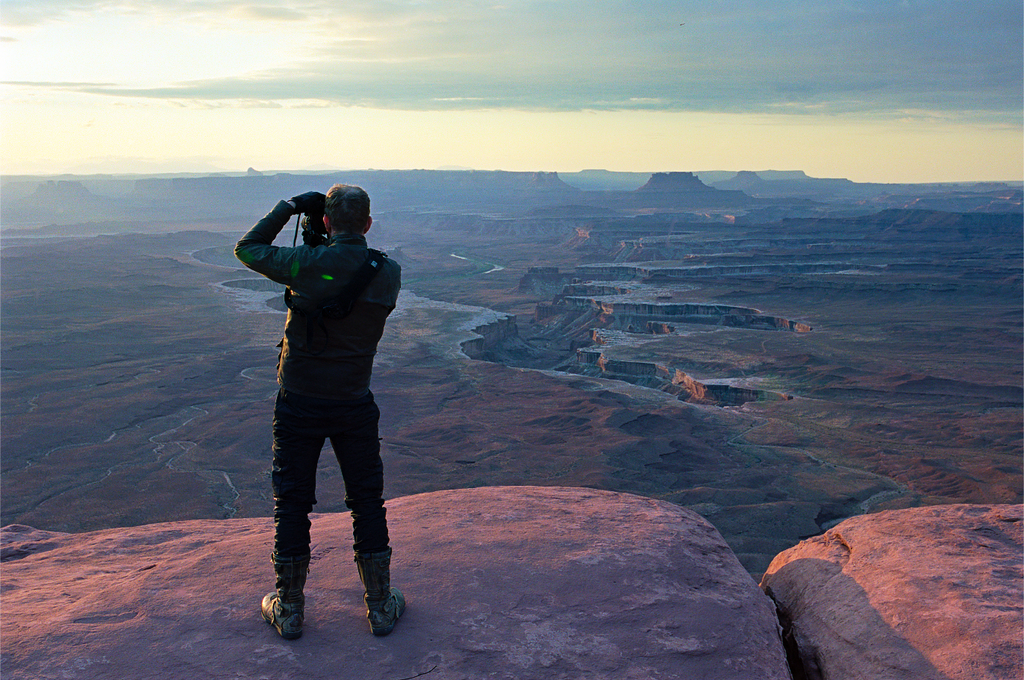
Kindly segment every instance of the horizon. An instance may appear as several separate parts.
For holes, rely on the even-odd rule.
[[[699,175],[727,175],[731,173],[752,172],[762,177],[769,173],[802,173],[807,180],[845,180],[860,184],[923,185],[970,186],[988,184],[1004,184],[1016,188],[1024,188],[1024,179],[974,179],[909,182],[865,181],[852,180],[848,177],[819,177],[798,169],[779,170],[774,168],[755,170],[718,169],[714,170],[646,170],[631,171],[609,170],[602,168],[586,168],[582,170],[517,170],[443,167],[439,168],[350,168],[328,169],[272,169],[262,170],[251,167],[245,170],[181,171],[155,172],[93,172],[83,173],[69,172],[47,173],[0,173],[0,180],[7,181],[30,180],[68,181],[96,179],[127,180],[168,177],[232,177],[290,175],[304,175],[315,176],[373,172],[501,172],[529,174],[534,173],[552,173],[560,177],[590,173],[629,174],[649,177],[658,174],[688,173],[696,176],[699,181],[709,185],[724,178],[704,179]],[[612,190],[590,188],[582,190]]]
[[[3,175],[222,173],[262,167],[467,168],[569,172],[601,167],[613,172],[654,172],[683,167],[791,167],[817,177],[884,183],[1016,181],[1024,177],[1023,9],[1018,1],[987,0],[968,14],[950,0],[810,7],[792,0],[767,7],[748,0],[726,8],[685,1],[653,3],[642,13],[605,0],[586,3],[453,3],[449,0],[384,5],[367,0],[337,5],[319,0],[301,0],[284,8],[247,0],[208,4],[155,2],[139,8],[112,0],[55,0],[42,6],[22,0],[5,2],[1,40],[4,125],[0,169]]]
[[[165,177],[235,177],[288,175],[303,176],[318,176],[351,173],[386,172],[442,172],[548,174],[563,176],[599,173],[646,176],[661,174],[693,174],[703,183],[708,184],[722,179],[709,180],[701,179],[701,175],[724,175],[744,173],[754,173],[763,179],[766,174],[791,174],[801,173],[802,177],[784,179],[829,180],[847,180],[858,184],[935,185],[965,186],[991,184],[1005,184],[1012,187],[1024,184],[1024,179],[957,180],[922,182],[880,182],[868,181],[860,182],[844,177],[823,177],[811,175],[800,169],[777,169],[773,168],[752,170],[717,169],[691,170],[615,171],[602,168],[588,168],[568,171],[554,170],[508,170],[501,168],[439,167],[381,168],[340,168],[288,169],[274,168],[262,170],[251,166],[245,170],[177,171],[155,172],[97,172],[79,173],[71,172],[49,173],[1,173],[0,179],[7,181],[26,179],[35,180],[50,180],[103,179],[126,180]]]

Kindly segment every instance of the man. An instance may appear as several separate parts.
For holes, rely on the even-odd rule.
[[[262,599],[261,616],[287,640],[301,636],[304,613],[304,588],[310,557],[310,513],[315,502],[316,467],[325,439],[329,439],[342,471],[346,492],[346,506],[352,511],[355,559],[362,583],[371,631],[377,636],[390,633],[406,605],[401,592],[390,586],[390,548],[383,497],[383,471],[378,434],[379,410],[369,389],[373,358],[387,318],[395,306],[400,287],[400,266],[367,246],[365,235],[371,227],[370,200],[365,191],[356,186],[334,185],[326,195],[312,191],[279,203],[236,244],[235,255],[245,266],[285,286],[289,309],[278,364],[279,391],[274,411],[272,484],[275,498],[275,537],[272,558],[276,576],[276,590]],[[272,243],[292,215],[305,214],[309,224],[324,235],[304,234],[305,246],[276,248]],[[353,280],[357,295],[346,301],[346,288]]]

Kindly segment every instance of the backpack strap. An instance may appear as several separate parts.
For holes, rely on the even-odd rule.
[[[350,314],[356,300],[382,268],[387,258],[383,252],[367,248],[367,258],[338,295],[325,301],[311,313],[304,312],[293,304],[290,288],[285,289],[284,300],[287,307],[306,318],[306,337],[307,347],[312,351],[313,326],[315,322],[323,332],[325,337],[324,348],[312,354],[316,355],[323,352],[329,342],[329,335],[323,318],[339,320],[343,319]]]

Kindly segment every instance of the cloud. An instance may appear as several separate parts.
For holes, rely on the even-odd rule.
[[[277,2],[253,0],[187,0],[181,1],[155,0],[3,0],[3,22],[9,26],[39,26],[54,22],[73,21],[81,17],[108,12],[119,14],[130,14],[177,19],[224,21],[241,17],[254,20],[290,21],[314,17],[322,12],[326,4],[321,0],[314,0],[308,3],[292,2],[288,8],[283,8]]]
[[[241,6],[237,10],[238,16],[245,19],[277,21],[300,21],[310,19],[307,14],[293,9],[274,6],[258,5],[250,5]]]
[[[504,5],[472,0],[422,0],[415,2],[309,0],[290,4],[286,10],[271,2],[197,0],[173,3],[102,0],[5,0],[5,20],[66,21],[77,13],[107,11],[120,7],[207,22],[289,22],[295,33],[276,37],[303,41],[310,46],[305,58],[233,77],[131,86],[82,84],[80,91],[110,96],[213,101],[297,101],[407,109],[500,108],[557,110],[640,109],[740,112],[804,111],[813,113],[899,115],[903,110],[977,111],[1019,119],[1022,94],[1022,9],[1019,0],[976,0],[968,8],[952,0],[865,1],[856,3],[808,3],[803,0],[737,0],[727,3],[690,0],[653,0],[641,4],[619,0],[545,2],[529,0]]]
[[[117,83],[102,82],[58,81],[0,81],[0,85],[27,88],[33,88],[74,91],[82,92],[91,91],[97,92],[106,91],[117,87]]]

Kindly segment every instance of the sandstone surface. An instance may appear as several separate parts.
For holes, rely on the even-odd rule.
[[[307,621],[302,639],[286,642],[259,618],[258,602],[271,585],[271,520],[264,518],[187,521],[65,535],[12,524],[3,530],[3,677],[8,678],[379,678],[634,678],[781,679],[790,677],[771,601],[755,585],[716,530],[697,514],[666,502],[606,491],[559,487],[495,487],[433,492],[389,500],[394,583],[405,591],[410,605],[394,634],[376,639],[368,631],[350,545],[350,521],[347,513],[313,515],[313,555],[307,587]]]
[[[777,601],[788,639],[797,645],[807,678],[841,678],[848,680],[1015,680],[1022,677],[1022,505],[951,505],[892,511],[847,519],[821,536],[809,539],[775,557],[762,581],[762,587]]]

